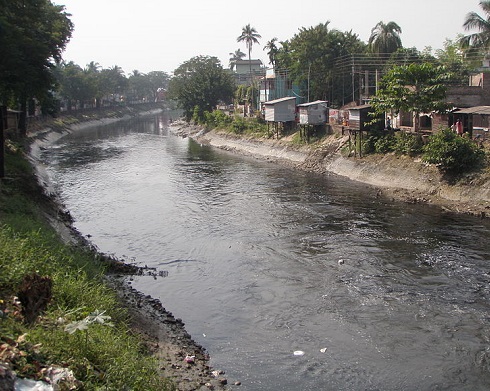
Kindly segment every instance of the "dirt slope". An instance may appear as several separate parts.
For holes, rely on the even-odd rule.
[[[249,139],[214,130],[205,133],[201,128],[182,123],[176,123],[170,128],[174,133],[191,137],[202,143],[234,152],[284,164],[303,170],[340,175],[378,188],[380,193],[397,200],[413,203],[425,203],[437,205],[448,211],[471,214],[486,218],[490,217],[490,169],[488,168],[479,172],[468,174],[456,180],[444,178],[435,166],[423,163],[420,159],[392,154],[382,155],[372,155],[361,157],[344,157],[340,151],[348,141],[348,136],[330,135],[320,145],[310,146],[296,146],[287,138],[279,140],[263,139]]]

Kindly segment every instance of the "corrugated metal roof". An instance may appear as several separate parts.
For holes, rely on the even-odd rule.
[[[321,100],[316,100],[316,101],[300,104],[297,106],[302,107],[306,107],[318,104],[325,104],[325,105],[329,102]]]
[[[285,98],[280,98],[278,99],[265,102],[263,103],[266,105],[274,104],[290,100],[294,99],[295,100],[297,98],[293,97],[283,97]]]
[[[455,111],[454,112],[454,113],[459,114],[477,114],[490,115],[490,106],[474,106],[476,107],[465,108],[459,109]]]

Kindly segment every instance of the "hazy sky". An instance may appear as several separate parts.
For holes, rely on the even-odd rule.
[[[454,40],[458,34],[465,33],[462,26],[467,12],[474,11],[484,16],[477,0],[266,0],[184,0],[180,1],[156,0],[52,0],[54,4],[64,5],[75,26],[72,38],[62,57],[67,61],[72,61],[83,67],[93,60],[105,68],[117,65],[128,74],[135,70],[145,73],[152,71],[164,71],[170,74],[182,63],[197,55],[218,56],[223,66],[228,67],[229,54],[237,49],[248,54],[244,43],[238,43],[237,38],[246,24],[250,24],[262,37],[260,44],[253,46],[252,58],[260,58],[266,65],[269,61],[263,48],[268,41],[275,37],[280,41],[291,39],[302,27],[308,28],[330,20],[330,28],[357,33],[360,39],[367,42],[372,28],[380,21],[397,23],[402,29],[401,39],[404,47],[415,47],[420,50],[430,45],[433,49],[441,49],[446,38]]]

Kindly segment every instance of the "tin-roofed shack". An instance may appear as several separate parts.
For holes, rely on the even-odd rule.
[[[354,154],[357,155],[362,156],[361,150],[362,152],[363,132],[367,133],[371,131],[382,130],[384,129],[384,121],[382,116],[373,116],[374,111],[371,106],[366,104],[349,108],[349,144],[354,146]],[[376,121],[372,122],[374,118]]]
[[[309,142],[311,134],[314,133],[318,135],[322,132],[326,132],[326,125],[329,119],[329,109],[327,105],[327,101],[318,100],[312,102],[304,103],[297,106],[298,110],[300,130],[300,137]]]
[[[286,122],[295,121],[296,99],[295,97],[286,97],[266,102],[264,102],[265,116],[265,120],[271,122]]]
[[[316,101],[300,104],[298,105],[299,117],[299,121],[300,125],[323,125],[328,122],[329,114],[329,109],[327,105],[327,101],[318,100]]]
[[[296,114],[296,97],[286,97],[266,102],[264,102],[264,116],[268,124],[272,124],[277,135],[277,138],[279,135],[279,124],[282,124],[282,128],[292,127],[295,122]]]
[[[376,118],[371,115],[374,111],[370,105],[359,105],[361,106],[349,107],[349,129],[352,131],[359,131],[382,130],[384,127],[383,120],[380,115],[375,123],[369,123]]]

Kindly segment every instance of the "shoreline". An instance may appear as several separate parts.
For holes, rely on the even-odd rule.
[[[204,131],[201,127],[179,122],[171,124],[171,130],[174,134],[194,139],[201,144],[206,144],[224,150],[268,161],[284,164],[292,168],[324,175],[338,175],[374,187],[380,196],[396,201],[434,205],[446,212],[472,215],[481,218],[490,218],[490,169],[483,170],[483,172],[466,174],[455,183],[448,183],[435,166],[423,163],[419,157],[398,156],[393,153],[384,155],[367,155],[361,158],[343,157],[340,150],[348,141],[348,136],[329,135],[320,144],[313,146],[294,146],[287,137],[278,140],[264,139],[248,139],[218,130]]]
[[[130,326],[134,333],[140,336],[144,345],[152,355],[158,359],[161,375],[175,383],[178,391],[205,390],[227,390],[227,380],[224,376],[224,372],[211,367],[209,362],[210,358],[205,348],[194,341],[185,329],[185,324],[181,319],[175,318],[171,312],[166,310],[162,302],[133,288],[130,280],[132,275],[147,274],[159,278],[151,269],[130,264],[101,252],[86,239],[78,230],[73,227],[70,213],[59,198],[49,179],[45,168],[40,159],[43,148],[68,134],[93,127],[122,121],[137,117],[153,116],[162,110],[152,110],[130,115],[125,115],[118,118],[95,119],[55,129],[48,126],[29,135],[29,148],[27,154],[30,163],[34,170],[37,183],[43,193],[44,202],[43,212],[45,217],[65,243],[86,248],[93,252],[95,257],[109,263],[109,270],[106,276],[106,283],[115,290],[123,306],[131,311]],[[194,356],[192,362],[186,362],[186,356]]]

